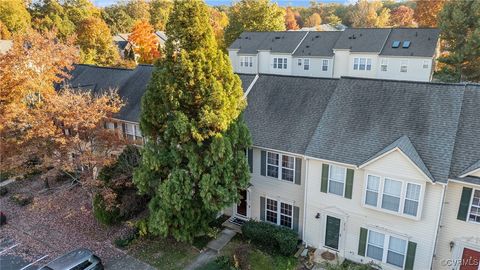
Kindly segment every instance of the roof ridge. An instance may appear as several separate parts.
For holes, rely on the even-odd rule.
[[[130,70],[132,71],[136,69],[121,67],[114,67],[104,66],[100,66],[92,64],[74,64],[74,66],[86,66],[96,68],[106,69],[123,70]],[[143,65],[142,63],[141,65]]]
[[[446,85],[459,86],[463,86],[470,85],[467,83],[457,83],[437,82],[415,81],[407,80],[390,79],[374,78],[359,77],[349,76],[342,76],[339,78],[344,79],[363,80],[375,81],[390,82],[410,83],[418,84],[437,85]]]
[[[339,78],[323,77],[302,76],[294,75],[276,74],[261,73],[259,73],[257,74],[263,76],[280,77],[289,77],[298,78],[313,79],[330,80],[340,80]],[[248,75],[256,75],[254,74],[245,74]]]

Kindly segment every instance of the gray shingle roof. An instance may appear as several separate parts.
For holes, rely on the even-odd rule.
[[[349,28],[342,32],[342,34],[336,42],[333,49],[350,49],[351,52],[381,52],[384,44],[387,39],[391,29],[379,28]]]
[[[275,53],[293,53],[295,49],[300,43],[307,32],[303,31],[279,31],[277,32],[246,32],[242,33],[238,39],[233,42],[229,49],[238,49],[240,54],[256,54],[260,50],[269,50]]]
[[[240,78],[242,82],[242,87],[244,92],[245,92],[253,81],[256,75],[248,74],[237,74]]]
[[[439,29],[427,28],[400,28],[396,29],[392,29],[392,30],[383,49],[379,55],[396,56],[409,56],[428,57],[432,57],[435,53],[440,32]],[[394,41],[400,41],[400,45],[397,49],[392,47]],[[410,41],[410,44],[408,48],[403,48],[404,41]]]
[[[317,31],[313,32],[309,32],[306,37],[302,42],[293,55],[296,56],[333,56],[333,47],[336,42],[342,33],[342,32],[338,31],[330,32],[322,32]]]
[[[450,164],[463,95],[463,85],[392,81],[368,79],[348,78],[343,77],[340,81],[307,148],[306,154],[313,157],[349,164],[357,165],[361,164],[402,136],[408,136],[419,155],[435,180],[441,182],[447,182]]]
[[[150,79],[154,67],[147,65],[140,65],[133,69],[111,68],[86,65],[76,65],[74,70],[71,72],[72,78],[65,83],[74,88],[87,89],[91,90],[95,93],[99,93],[105,90],[112,89],[117,89],[119,94],[124,100],[126,104],[121,110],[116,117],[123,120],[135,122],[139,122],[141,97],[146,90],[146,87]]]
[[[244,113],[244,117],[249,128],[253,139],[253,144],[256,146],[279,150],[299,154],[304,154],[309,141],[319,121],[331,95],[336,87],[338,80],[334,79],[309,78],[288,76],[260,75],[252,89],[250,91],[247,98],[248,105]]]
[[[435,180],[426,166],[412,143],[408,137],[404,135],[377,153],[366,161],[361,164],[366,164],[370,162],[396,148],[400,149],[427,177],[435,183]]]
[[[467,85],[465,91],[463,102],[463,106],[457,133],[455,146],[453,154],[450,178],[453,179],[469,183],[480,184],[480,178],[472,177],[468,177],[460,178],[460,176],[468,172],[473,171],[476,164],[480,165],[480,111],[479,107],[480,101],[480,85]]]

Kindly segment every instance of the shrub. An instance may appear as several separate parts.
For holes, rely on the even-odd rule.
[[[128,246],[137,236],[137,232],[134,230],[135,231],[130,231],[127,235],[116,238],[114,241],[115,246],[119,248],[124,248]]]
[[[277,226],[265,222],[249,221],[242,226],[242,232],[245,237],[249,239],[255,244],[261,247],[273,252],[277,252],[283,255],[288,256],[292,255],[297,249],[298,239],[297,233],[289,229]]]
[[[1,188],[0,186],[0,197],[1,197],[5,196],[8,192],[8,188],[6,186],[2,186]]]
[[[107,208],[102,197],[98,194],[96,194],[93,201],[93,212],[96,219],[102,223],[107,225],[111,225],[119,222],[120,220],[120,214],[118,208],[112,208],[112,210],[108,209]]]
[[[25,206],[29,204],[33,201],[33,196],[25,194],[15,194],[11,196],[11,200],[17,204],[21,206]]]
[[[8,180],[12,175],[12,174],[8,172],[0,171],[0,182],[2,182]]]

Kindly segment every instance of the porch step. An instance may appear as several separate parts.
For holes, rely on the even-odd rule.
[[[234,218],[231,218],[227,220],[222,224],[222,226],[231,230],[237,233],[242,233],[241,229],[241,225],[236,224],[230,221]]]

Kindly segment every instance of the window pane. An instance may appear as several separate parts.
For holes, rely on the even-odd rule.
[[[384,234],[373,231],[369,231],[368,238],[368,243],[377,246],[383,247],[385,235]]]
[[[406,249],[406,241],[404,240],[393,237],[390,237],[388,252],[387,257],[387,263],[388,263],[401,267],[403,267]]]
[[[292,228],[292,218],[284,215],[281,215],[280,220],[280,225],[290,228]]]
[[[278,178],[278,167],[276,166],[268,165],[267,168],[267,175],[271,177]]]
[[[336,181],[341,182],[343,183],[345,180],[345,176],[346,172],[345,168],[333,165],[330,165],[330,171],[329,169],[330,178]]]
[[[382,208],[389,210],[398,212],[399,210],[400,202],[400,198],[384,194],[382,200]]]
[[[358,65],[359,59],[358,58],[354,58],[354,70],[358,70]]]
[[[407,186],[406,198],[409,199],[418,201],[420,196],[420,192],[421,188],[420,185],[412,184],[413,183],[408,183]]]
[[[278,178],[279,168],[278,169],[279,161],[279,155],[274,153],[268,152],[267,155],[267,176]]]
[[[367,254],[368,257],[381,261],[382,261],[383,257],[383,248],[385,235],[383,234],[372,231],[369,231],[368,237]]]
[[[367,59],[367,70],[371,70],[371,59]]]
[[[298,59],[297,62],[299,67],[300,66],[302,65],[302,59]]]
[[[417,201],[405,200],[404,211],[405,214],[413,216],[417,216],[418,207],[418,203]]]
[[[284,69],[287,69],[287,58],[284,58],[283,63],[284,63],[283,66]]]
[[[267,198],[266,210],[266,219],[269,223],[270,222],[277,224],[277,201],[273,200]]]
[[[334,181],[329,180],[329,193],[337,194],[338,195],[343,196],[344,185],[345,184]]]
[[[384,192],[386,194],[395,196],[400,197],[401,193],[402,186],[402,182],[390,179],[385,179]]]
[[[270,199],[267,198],[267,210],[276,211],[277,211],[277,201]]]
[[[366,192],[366,196],[365,203],[368,205],[375,206],[376,208],[378,199],[378,193],[376,192],[368,191]]]
[[[267,160],[268,164],[274,165],[278,165],[279,157],[279,155],[274,153],[268,152],[268,158]]]
[[[142,137],[141,132],[139,125],[135,125],[135,132],[137,137]]]
[[[400,267],[403,267],[404,259],[404,255],[399,254],[391,251],[388,251],[387,258],[387,263]]]
[[[379,186],[380,178],[376,176],[368,175],[367,182],[367,190],[377,191],[379,190]]]
[[[276,70],[277,66],[277,58],[274,58],[273,68],[275,68]]]
[[[282,180],[290,181],[293,182],[294,180],[294,170],[289,169],[285,168],[282,168]]]
[[[480,190],[475,190],[475,191],[473,195],[472,204],[470,210],[469,221],[471,221],[480,223]]]
[[[360,62],[359,69],[361,70],[365,70],[365,65],[366,59],[364,58],[360,58]]]

